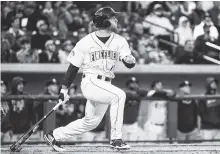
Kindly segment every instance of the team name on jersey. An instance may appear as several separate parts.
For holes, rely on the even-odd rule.
[[[100,51],[95,51],[90,53],[90,60],[91,62],[101,59],[108,59],[117,60],[119,55],[118,56],[118,52],[110,50],[98,50]]]

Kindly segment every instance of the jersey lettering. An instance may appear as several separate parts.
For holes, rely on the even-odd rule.
[[[90,55],[90,61],[92,62],[102,59],[106,59],[117,60],[118,54],[117,52],[109,50],[101,50],[99,51],[91,52]]]

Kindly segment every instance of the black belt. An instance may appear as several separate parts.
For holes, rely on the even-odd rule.
[[[111,81],[111,78],[105,77],[104,76],[104,80],[107,81]],[[102,77],[101,75],[97,75],[97,79],[100,79],[101,81]],[[82,77],[85,78],[85,74],[83,74]]]

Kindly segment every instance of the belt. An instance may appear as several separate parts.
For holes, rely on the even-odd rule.
[[[109,81],[107,82],[111,81],[111,78],[106,77],[99,75],[97,75],[97,79],[103,80],[102,79],[105,81]],[[83,73],[82,78],[85,78],[86,75],[84,74]]]

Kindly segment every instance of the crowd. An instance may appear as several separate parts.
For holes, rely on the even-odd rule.
[[[191,87],[194,85],[188,81],[182,81],[179,85],[179,91],[175,91],[171,89],[165,89],[162,82],[158,80],[152,81],[150,88],[142,87],[140,86],[141,84],[135,76],[126,81],[124,90],[127,94],[124,111],[123,140],[134,140],[138,141],[143,140],[164,140],[168,139],[167,132],[167,122],[168,102],[167,98],[171,98],[177,96],[186,96],[192,94]],[[176,102],[178,104],[177,117],[178,126],[177,139],[186,141],[193,140],[197,140],[206,139],[204,140],[220,139],[220,116],[219,112],[220,106],[220,100],[216,99],[212,99],[208,100],[183,100]],[[20,99],[22,100],[1,101],[1,142],[16,141],[20,135],[24,134],[28,129],[46,114],[45,104],[56,104],[58,100],[49,100],[45,101],[33,100],[35,101]],[[71,100],[59,107],[56,111],[56,126],[64,126],[77,119],[84,117],[84,115],[86,100]],[[107,127],[109,123],[109,117],[105,115],[100,124],[93,130],[82,135],[77,135],[69,140],[73,141],[102,141],[107,140]],[[1,80],[1,96],[12,95],[29,95],[25,91],[26,81],[20,75],[13,78],[9,87],[7,83]],[[53,78],[45,82],[45,88],[44,95],[58,95],[59,89],[59,82],[54,78]],[[218,87],[218,80],[212,77],[208,77],[205,84],[204,95],[216,95]],[[44,125],[42,123],[35,134],[31,136],[36,138],[34,140],[42,140]],[[75,96],[78,92],[78,86],[75,84],[71,84],[69,91],[69,96]],[[164,98],[164,100],[147,100],[141,99],[146,96],[151,97]],[[8,90],[10,87],[11,91]]]
[[[220,60],[220,55],[218,50],[206,45],[206,42],[210,42],[216,45],[220,45],[220,3],[218,2],[191,1],[177,2],[137,2],[119,2],[117,6],[122,13],[118,18],[119,22],[118,33],[126,38],[129,44],[133,54],[136,58],[138,63],[143,64],[210,64],[211,62],[204,59],[204,55]],[[96,30],[92,23],[92,16],[97,9],[103,6],[115,4],[112,2],[87,3],[70,1],[64,2],[57,1],[55,2],[28,2],[14,1],[12,2],[1,2],[1,47],[1,59],[2,63],[67,63],[66,58],[73,47],[75,46],[76,42],[89,33]]]

